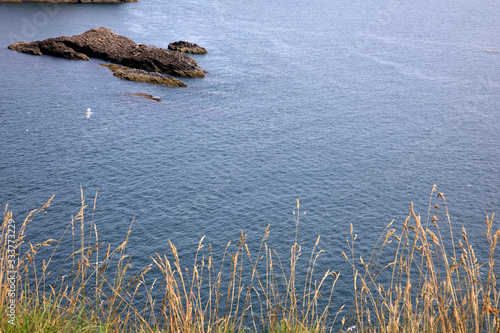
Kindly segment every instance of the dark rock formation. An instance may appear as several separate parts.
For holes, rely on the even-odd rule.
[[[171,75],[189,77],[205,77],[204,72],[197,64],[195,60],[184,54],[166,49],[141,44],[137,44],[128,38],[114,33],[111,29],[102,27],[89,30],[81,34],[70,37],[65,36],[27,43],[15,43],[9,46],[10,49],[31,54],[47,54],[74,59],[88,60],[88,57],[93,57],[130,67],[150,71],[163,72]]]
[[[38,42],[38,47],[43,55],[44,54],[62,57],[70,59],[80,60],[84,60],[88,61],[89,57],[83,53],[75,51],[74,49],[68,46],[64,43],[58,41],[54,39],[49,39],[42,41]]]
[[[151,100],[158,102],[159,102],[163,101],[159,98],[148,94],[142,93],[133,93],[133,95],[139,96],[150,99]]]
[[[183,82],[173,77],[160,74],[156,72],[150,72],[140,69],[135,69],[120,65],[114,64],[100,64],[100,65],[108,68],[113,71],[114,75],[122,79],[133,81],[144,82],[163,85],[179,87],[188,87]]]
[[[192,43],[184,41],[180,41],[172,43],[168,44],[168,49],[174,51],[182,52],[184,53],[199,54],[203,54],[208,53],[206,49],[194,43]]]

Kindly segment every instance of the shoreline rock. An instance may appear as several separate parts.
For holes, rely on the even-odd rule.
[[[192,77],[205,77],[205,73],[198,65],[195,60],[183,53],[147,45],[143,44],[137,44],[129,38],[116,34],[110,29],[103,27],[89,30],[81,34],[69,37],[65,36],[51,38],[41,41],[35,41],[30,43],[24,42],[13,43],[7,48],[25,53],[36,55],[45,54],[72,59],[86,60],[90,57],[98,58],[107,61],[129,67],[154,72],[161,72],[175,76]]]
[[[178,79],[170,76],[163,75],[159,73],[155,72],[150,72],[140,69],[136,69],[120,65],[114,64],[105,64],[99,63],[99,65],[109,68],[113,73],[113,75],[122,79],[133,81],[141,82],[145,82],[155,84],[178,87],[187,87],[187,85]]]
[[[194,43],[192,43],[184,41],[178,41],[169,44],[168,47],[169,50],[186,53],[197,54],[206,54],[207,52],[208,51],[204,48]]]

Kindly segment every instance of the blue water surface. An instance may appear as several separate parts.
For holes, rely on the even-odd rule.
[[[297,197],[306,213],[299,227],[301,243],[311,244],[321,234],[320,248],[325,250],[320,267],[350,272],[341,252],[346,250],[351,224],[360,235],[359,252],[366,253],[391,219],[400,227],[413,201],[417,212],[426,220],[430,193],[433,185],[446,196],[454,229],[464,225],[480,249],[485,216],[500,209],[500,3],[496,1],[379,1],[217,0],[141,0],[137,3],[107,4],[0,4],[0,204],[13,211],[15,220],[21,222],[30,210],[39,208],[54,194],[48,213],[37,217],[28,231],[28,242],[59,237],[79,210],[81,186],[91,213],[94,195],[99,190],[94,217],[100,240],[118,246],[125,238],[129,225],[135,217],[128,249],[138,268],[149,263],[151,254],[168,252],[168,238],[176,244],[182,256],[191,257],[201,237],[218,248],[238,239],[241,230],[249,235],[247,241],[257,244],[269,223],[272,247],[287,255],[295,226],[293,213]],[[206,47],[209,54],[192,56],[208,73],[205,79],[184,79],[189,88],[172,88],[120,80],[94,58],[89,62],[23,54],[6,49],[11,42],[39,40],[62,35],[74,35],[102,25],[137,42],[163,47],[176,40],[187,40]],[[161,97],[161,104],[133,95],[136,91]]]

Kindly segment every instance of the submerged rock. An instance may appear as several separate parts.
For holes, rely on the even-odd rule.
[[[158,97],[153,96],[153,95],[142,93],[133,93],[133,95],[140,96],[157,102],[161,102],[162,100]]]
[[[170,76],[163,75],[159,73],[155,72],[150,72],[140,69],[136,69],[120,65],[114,64],[101,64],[100,65],[108,68],[113,71],[113,75],[118,77],[122,79],[133,81],[144,82],[155,84],[170,86],[181,87],[186,87],[188,86],[178,79]]]
[[[74,59],[88,60],[88,57],[93,57],[130,67],[148,71],[163,72],[171,75],[189,77],[205,77],[204,71],[198,65],[195,60],[184,54],[170,50],[142,44],[137,44],[129,38],[114,33],[111,29],[102,27],[89,30],[81,34],[69,37],[65,36],[27,43],[14,43],[8,48],[21,52],[32,54],[46,54]]]
[[[192,43],[184,41],[176,41],[178,42],[171,43],[168,45],[168,49],[171,50],[185,53],[198,54],[206,54],[207,50],[204,48],[194,43]]]

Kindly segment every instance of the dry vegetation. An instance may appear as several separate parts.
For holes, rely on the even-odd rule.
[[[319,236],[310,254],[302,255],[302,245],[298,243],[299,222],[302,216],[298,200],[295,215],[295,234],[290,251],[285,261],[268,243],[269,225],[259,245],[249,246],[243,232],[236,244],[228,243],[223,254],[213,254],[211,246],[204,246],[202,237],[196,250],[194,261],[188,265],[181,263],[176,247],[169,241],[171,253],[167,255],[153,254],[147,267],[133,268],[126,252],[132,224],[123,243],[112,251],[110,245],[101,243],[93,218],[97,195],[93,203],[94,211],[87,207],[82,192],[81,207],[59,240],[50,239],[41,244],[33,245],[26,240],[26,227],[49,206],[52,198],[38,211],[32,211],[22,223],[17,223],[14,236],[9,223],[13,215],[6,206],[0,241],[0,332],[9,332],[313,332],[339,331],[366,332],[499,332],[499,296],[496,284],[495,251],[500,232],[493,229],[493,215],[486,219],[485,238],[489,245],[489,257],[483,264],[479,261],[463,227],[460,239],[454,238],[444,196],[440,192],[435,200],[442,201],[448,235],[441,235],[439,207],[432,202],[437,192],[433,187],[427,221],[423,224],[412,208],[398,233],[390,224],[374,246],[372,254],[356,253],[355,243],[357,239],[352,226],[346,259],[352,266],[353,300],[351,308],[343,318],[336,319],[343,307],[333,309],[334,289],[340,273],[329,270],[319,275],[316,263],[322,251],[318,249]],[[62,245],[69,236],[73,245],[64,265],[56,264],[55,253],[66,252]],[[15,287],[15,320],[10,314],[12,271],[16,272]],[[8,245],[15,246],[15,261],[9,261],[12,250]],[[40,257],[37,253],[47,253],[48,246],[52,255]],[[86,219],[88,209],[92,214],[90,220]],[[431,207],[436,210],[431,218]]]
[[[16,233],[15,244],[18,255],[16,289],[17,306],[14,326],[8,322],[9,308],[2,308],[0,329],[4,332],[24,331],[37,332],[102,332],[140,331],[145,332],[227,332],[250,331],[299,332],[322,331],[327,327],[331,327],[330,302],[338,275],[330,270],[317,278],[313,267],[322,251],[317,250],[319,237],[306,264],[307,276],[298,284],[296,273],[302,248],[297,242],[298,225],[302,214],[297,200],[295,241],[291,249],[289,262],[283,262],[277,252],[268,246],[269,225],[256,254],[251,252],[243,232],[235,246],[228,242],[221,260],[217,262],[210,246],[205,248],[201,239],[197,248],[194,263],[189,267],[182,266],[175,245],[169,241],[171,255],[152,255],[151,263],[135,274],[128,274],[131,268],[130,257],[125,254],[130,232],[130,227],[124,242],[114,250],[100,242],[95,224],[85,221],[85,200],[82,193],[81,209],[71,222],[65,232],[71,231],[73,250],[67,259],[71,264],[72,272],[51,271],[53,256],[59,249],[64,235],[58,241],[50,239],[42,244],[26,246],[25,231],[30,222],[50,205],[50,200],[40,210],[31,212]],[[0,262],[1,304],[6,305],[9,301],[8,260],[8,227],[12,214],[6,207],[1,236]],[[37,258],[40,247],[54,246],[51,258]],[[148,283],[147,278],[154,268],[161,273]]]
[[[439,205],[433,205],[433,196],[437,190],[434,185],[431,196],[427,221],[423,224],[420,216],[416,215],[412,206],[400,232],[393,228],[391,222],[377,242],[368,260],[356,256],[354,244],[357,238],[351,225],[351,240],[347,242],[350,249],[350,256],[344,255],[353,268],[355,299],[352,312],[351,323],[364,332],[499,332],[500,328],[498,304],[500,296],[497,287],[495,261],[495,252],[500,234],[500,230],[493,231],[493,215],[486,217],[486,231],[484,235],[489,246],[489,258],[487,262],[480,263],[468,239],[464,226],[457,246],[453,233],[445,198],[441,192],[436,197],[442,200],[446,217],[446,227],[449,231],[448,239],[450,244],[445,244],[439,223],[440,217],[437,210],[429,220],[431,209],[439,209]],[[388,253],[390,260],[385,259]]]

